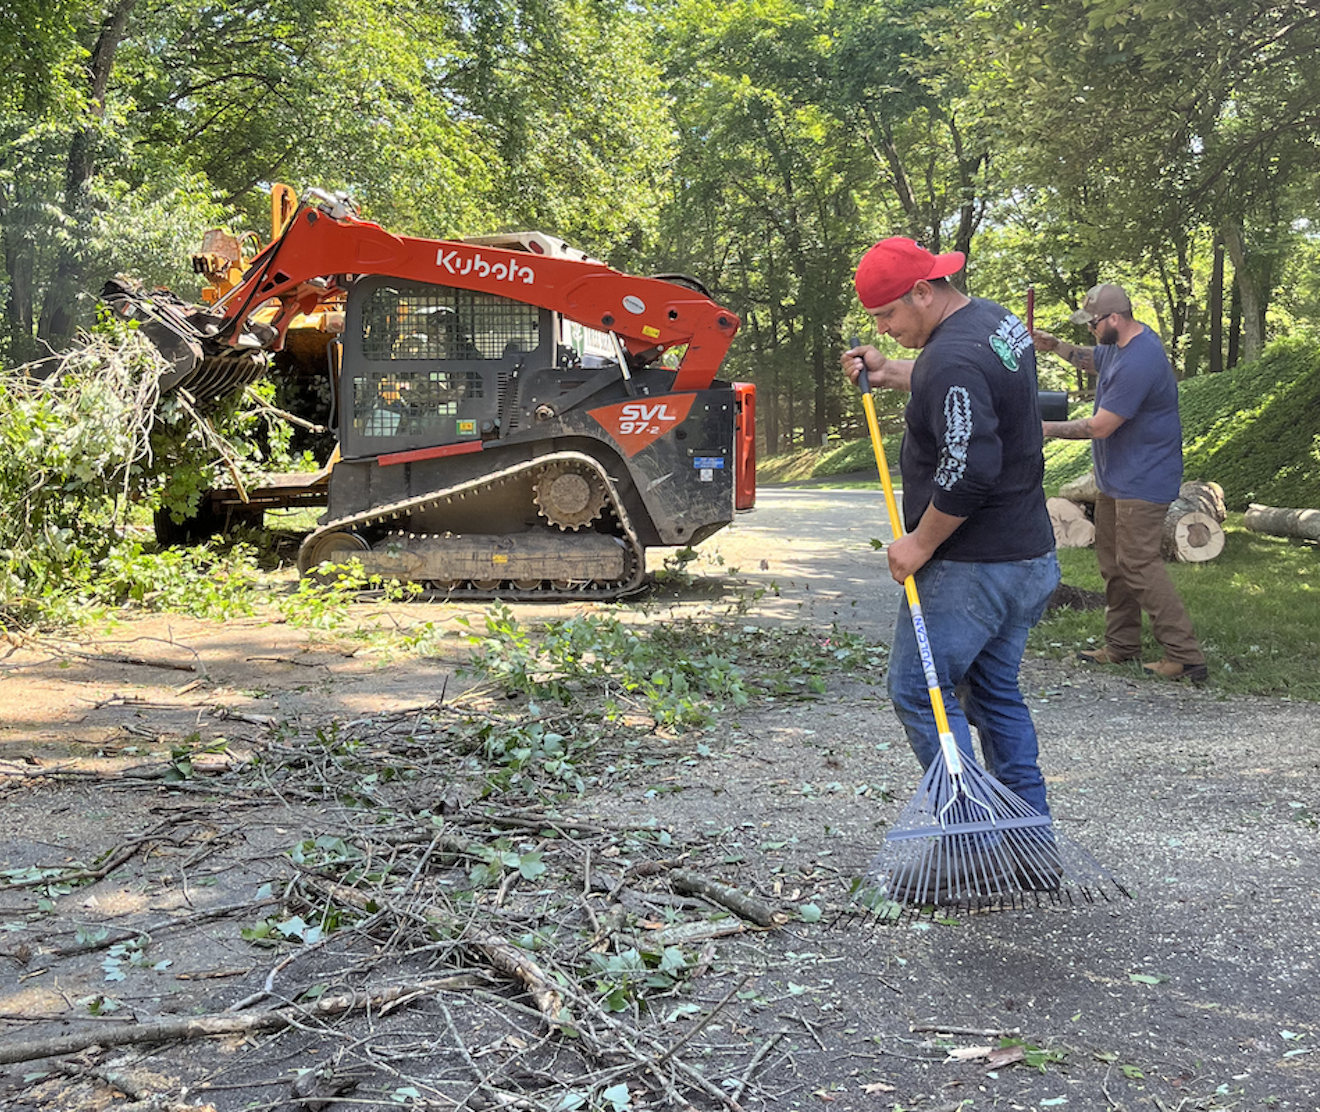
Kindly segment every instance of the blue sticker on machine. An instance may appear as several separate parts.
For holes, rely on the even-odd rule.
[[[695,469],[723,469],[725,466],[725,461],[723,457],[694,457],[693,464]]]

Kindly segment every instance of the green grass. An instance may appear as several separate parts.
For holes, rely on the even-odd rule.
[[[1224,488],[1227,508],[1242,511],[1252,502],[1281,507],[1320,507],[1320,434],[1315,417],[1320,411],[1320,347],[1312,336],[1296,336],[1271,344],[1261,360],[1219,375],[1197,377],[1180,384],[1180,409],[1184,430],[1185,478],[1216,481]]]
[[[1192,617],[1194,628],[1208,659],[1211,689],[1230,694],[1268,695],[1320,701],[1320,589],[1315,576],[1317,545],[1311,542],[1261,535],[1244,530],[1240,514],[1230,514],[1225,524],[1226,548],[1215,560],[1198,564],[1168,564],[1168,569]],[[1049,615],[1033,632],[1028,651],[1051,657],[1067,657],[1080,648],[1097,647],[1103,643],[1103,610],[1079,612],[1062,610]],[[1065,583],[1086,590],[1103,591],[1093,548],[1060,550],[1059,557]],[[1143,637],[1143,659],[1153,661],[1161,655],[1147,621]],[[1129,669],[1135,681],[1140,673],[1136,664]]]

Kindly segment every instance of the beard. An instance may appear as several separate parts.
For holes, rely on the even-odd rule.
[[[1111,323],[1105,323],[1096,335],[1097,342],[1102,345],[1113,345],[1117,343],[1119,338],[1117,327]]]

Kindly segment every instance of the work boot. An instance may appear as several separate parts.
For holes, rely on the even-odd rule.
[[[1081,662],[1100,665],[1120,664],[1136,659],[1136,654],[1124,656],[1116,653],[1112,648],[1106,646],[1096,650],[1077,651],[1076,658]]]
[[[1208,677],[1208,669],[1206,663],[1192,664],[1185,664],[1163,659],[1159,661],[1143,665],[1143,671],[1169,680],[1190,680],[1195,684],[1204,682]]]

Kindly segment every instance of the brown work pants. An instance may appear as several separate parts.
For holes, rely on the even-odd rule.
[[[1204,664],[1205,658],[1184,605],[1166,569],[1161,553],[1161,535],[1169,504],[1127,499],[1116,500],[1098,493],[1095,508],[1096,546],[1099,569],[1106,583],[1105,644],[1115,658],[1134,658],[1140,656],[1142,611],[1150,615],[1154,637],[1164,649],[1166,660],[1185,665]]]

